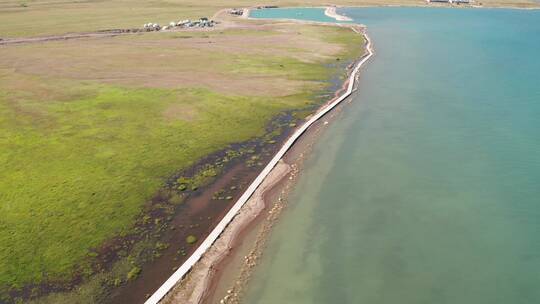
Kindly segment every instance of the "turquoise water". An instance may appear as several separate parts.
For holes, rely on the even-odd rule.
[[[462,304],[540,304],[540,11],[400,8],[342,9],[343,13],[368,26],[377,53],[363,71],[357,94],[337,121],[331,124],[316,146],[293,194],[287,209],[270,238],[269,244],[248,288],[245,303],[277,303]],[[256,11],[258,17],[297,17],[294,10]],[[307,10],[316,17],[321,14]]]
[[[277,9],[272,9],[250,10],[250,17],[257,18],[285,19],[292,19],[312,21],[327,22],[335,22],[336,20],[325,15],[324,9],[316,8],[297,8],[293,9],[287,8],[275,8]]]

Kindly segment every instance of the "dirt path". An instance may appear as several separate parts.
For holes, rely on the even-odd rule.
[[[112,37],[125,34],[134,34],[131,32],[125,32],[122,30],[109,30],[105,31],[98,32],[80,33],[74,33],[61,35],[51,36],[38,37],[22,38],[6,38],[0,41],[0,45],[20,44],[27,43],[33,43],[44,42],[65,40],[87,38],[91,38]]]
[[[70,33],[59,35],[36,37],[6,38],[0,39],[0,46],[17,44],[36,43],[41,43],[53,41],[58,41],[89,38],[101,38],[114,37],[122,35],[149,34],[153,34],[171,32],[184,32],[205,31],[222,30],[234,26],[234,22],[226,22],[220,23],[212,27],[196,28],[198,27],[186,28],[177,28],[165,30],[153,31],[146,31],[142,29],[118,29],[102,30],[93,32],[75,33]],[[216,16],[224,12],[220,11],[214,16]]]

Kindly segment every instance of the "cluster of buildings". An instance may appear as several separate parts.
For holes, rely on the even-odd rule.
[[[213,20],[209,20],[207,17],[203,17],[198,20],[194,21],[189,20],[185,20],[176,22],[170,22],[169,25],[163,26],[163,27],[156,23],[148,23],[143,25],[143,29],[146,31],[151,31],[168,30],[176,27],[183,28],[198,28],[213,27],[218,23]]]
[[[234,8],[229,11],[230,14],[239,16],[243,15],[244,11],[243,9]]]
[[[148,23],[143,25],[143,29],[144,29],[148,31],[157,31],[161,29],[161,26],[159,24],[155,23]]]

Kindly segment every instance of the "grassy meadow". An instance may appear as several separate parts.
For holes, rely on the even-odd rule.
[[[67,280],[80,269],[80,264],[91,259],[93,250],[111,238],[129,231],[146,201],[159,190],[170,175],[193,164],[199,159],[230,144],[262,136],[269,121],[280,112],[312,106],[316,96],[328,85],[328,79],[344,72],[330,66],[338,58],[349,59],[360,55],[363,38],[346,28],[306,25],[296,26],[248,22],[236,28],[201,32],[154,33],[116,37],[15,45],[0,47],[0,221],[0,291],[16,290],[27,285]],[[73,5],[91,5],[83,1]],[[28,1],[30,6],[41,2]]]

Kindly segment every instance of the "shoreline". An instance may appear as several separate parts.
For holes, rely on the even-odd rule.
[[[167,296],[162,299],[160,303],[199,303],[206,297],[209,287],[213,285],[217,270],[219,271],[216,266],[224,262],[230,254],[240,237],[246,230],[263,212],[268,206],[266,205],[268,193],[282,181],[293,173],[293,167],[286,162],[280,161],[237,215],[230,225],[208,251],[202,259],[193,267],[191,271]]]
[[[301,175],[304,161],[319,138],[320,134],[329,123],[335,121],[337,115],[341,113],[345,102],[350,103],[351,99],[347,99],[335,108],[322,119],[313,124],[299,140],[291,148],[281,160],[292,169],[288,175],[282,176],[280,180],[274,181],[273,186],[268,188],[262,195],[263,208],[249,223],[241,223],[242,227],[231,241],[227,252],[208,269],[211,274],[203,283],[199,282],[200,285],[204,285],[198,301],[194,302],[184,300],[175,302],[165,300],[164,304],[185,303],[209,304],[218,303],[222,304],[229,303],[238,303],[243,294],[243,290],[249,281],[252,271],[263,252],[264,247],[274,225],[279,220],[281,213],[287,206],[288,195],[296,183],[297,178]],[[321,108],[331,103],[347,90],[348,81],[344,81],[334,93],[333,97],[323,104]],[[350,72],[356,63],[364,57],[366,52],[360,58],[346,67],[347,75],[350,76]],[[177,286],[178,290],[182,290],[188,286]],[[231,222],[231,226],[236,224]]]
[[[175,302],[178,303],[203,304],[217,303],[239,304],[244,294],[244,289],[249,282],[253,269],[257,266],[259,258],[264,254],[264,248],[275,223],[279,220],[282,211],[289,207],[287,203],[289,194],[293,190],[298,178],[302,173],[304,162],[327,125],[334,121],[348,103],[353,102],[348,98],[340,104],[311,127],[287,153],[282,160],[294,170],[287,176],[276,182],[274,187],[268,190],[263,196],[265,207],[251,222],[246,224],[243,229],[232,242],[232,247],[224,257],[212,268],[213,274],[205,284],[205,291],[200,302]],[[348,82],[344,82],[342,87],[336,93],[334,98],[327,102],[327,104],[339,97],[339,93],[346,89]]]
[[[144,304],[156,304],[167,298],[170,291],[177,287],[190,271],[204,260],[203,255],[206,257],[208,252],[216,247],[219,238],[229,230],[233,231],[233,226],[236,221],[237,216],[242,213],[242,209],[250,207],[248,203],[259,188],[265,183],[280,182],[278,181],[266,180],[274,171],[278,163],[282,163],[282,159],[285,155],[293,146],[296,141],[300,139],[307,130],[321,118],[350,96],[353,90],[359,70],[370,57],[374,54],[372,48],[371,40],[365,31],[365,27],[360,31],[356,28],[360,25],[346,25],[355,32],[364,36],[365,42],[365,53],[355,65],[352,71],[343,86],[345,90],[342,94],[321,107],[317,112],[291,135],[276,154],[225,216],[208,236],[188,259]],[[203,285],[192,289],[192,291],[199,290],[200,295],[194,295],[193,300],[199,301],[203,295],[207,280],[202,280]],[[217,261],[230,250],[226,245],[223,250],[218,252],[212,260]],[[207,274],[214,267],[214,263],[210,263],[205,269]],[[334,23],[326,23],[336,26],[343,26],[345,25]],[[240,227],[249,224],[240,222]]]
[[[321,132],[343,109],[344,103],[340,105],[310,127],[284,156],[253,196],[240,211],[238,215],[204,257],[194,266],[192,270],[160,303],[164,304],[187,303],[193,304],[208,303],[238,303],[239,298],[243,295],[243,289],[251,276],[252,270],[257,264],[272,228],[279,219],[281,213],[287,206],[287,198],[289,193],[293,188],[301,171],[306,156],[317,141]],[[334,96],[320,107],[328,105],[338,98],[347,89],[348,81],[344,81],[339,89],[335,91]],[[288,172],[274,174],[274,171],[282,172],[284,167]],[[347,71],[351,71],[354,63],[347,67]],[[222,238],[226,240],[226,246],[220,243]],[[222,282],[223,276],[230,276]],[[346,99],[347,104],[351,101]],[[215,248],[219,248],[216,253]]]

